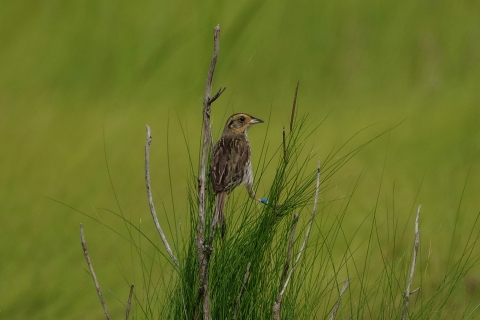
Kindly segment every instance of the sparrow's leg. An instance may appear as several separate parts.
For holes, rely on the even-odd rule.
[[[254,192],[252,184],[248,184],[247,183],[246,188],[248,192],[250,197],[253,199],[266,205],[268,202],[268,200],[264,198],[258,198],[255,196],[255,192]]]

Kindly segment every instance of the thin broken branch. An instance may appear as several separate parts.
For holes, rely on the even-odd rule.
[[[338,311],[340,304],[340,303],[345,292],[349,285],[349,278],[347,278],[343,285],[343,286],[340,293],[339,298],[336,303],[333,309],[332,314],[330,318],[330,320],[334,320],[335,317]]]
[[[419,221],[420,213],[421,209],[421,205],[419,205],[417,211],[415,222],[415,239],[414,244],[411,264],[409,277],[404,295],[404,298],[402,311],[402,315],[401,319],[404,320],[406,317],[408,311],[407,306],[408,308],[408,303],[412,294],[416,292],[419,288],[415,289],[412,293],[410,290],[411,282],[412,284],[415,269],[416,261],[418,254],[420,238]]]
[[[111,319],[106,305],[103,296],[100,286],[98,282],[88,253],[87,248],[86,242],[84,236],[83,226],[84,225],[80,224],[80,232],[81,242],[85,258],[90,270],[90,272],[94,282],[96,290],[103,308],[107,320]]]
[[[311,229],[316,213],[318,201],[318,197],[320,185],[320,159],[317,165],[317,175],[314,202],[311,215],[306,231],[302,245],[298,253],[294,263],[287,276],[279,293],[277,300],[274,304],[273,309],[274,320],[280,319],[280,315],[281,303],[282,299],[292,275],[302,255],[305,250],[310,235]]]
[[[233,320],[236,320],[238,315],[238,311],[241,299],[247,282],[250,274],[250,269],[251,263],[250,261],[247,265],[246,272],[244,276],[243,282],[239,292],[239,294],[236,301],[235,309],[234,313]]]
[[[216,94],[211,98],[209,99],[209,103],[210,105],[220,97],[226,89],[226,87],[222,87],[224,88],[220,88]]]
[[[153,200],[151,189],[150,181],[149,160],[150,146],[152,139],[149,125],[146,125],[146,135],[145,158],[145,177],[147,193],[150,210],[153,219],[157,230],[166,249],[172,260],[178,269],[179,267],[179,263],[172,250],[168,242],[159,222],[154,205]]]
[[[199,306],[202,299],[203,320],[210,320],[210,303],[208,289],[208,269],[211,252],[211,248],[209,244],[205,242],[205,231],[206,225],[205,202],[206,178],[206,172],[209,148],[209,146],[211,150],[212,140],[210,120],[211,104],[223,93],[225,89],[220,89],[212,99],[210,98],[212,86],[213,77],[218,56],[220,35],[220,28],[218,24],[214,29],[214,47],[210,66],[206,81],[205,94],[203,104],[203,128],[202,151],[200,165],[200,171],[198,181],[198,211],[199,217],[196,242],[199,265],[199,274],[200,286],[198,294],[197,301],[195,308],[195,319],[197,319],[199,312]]]
[[[129,320],[130,310],[131,306],[131,302],[133,294],[134,288],[134,284],[131,284],[130,291],[126,307],[126,320]]]

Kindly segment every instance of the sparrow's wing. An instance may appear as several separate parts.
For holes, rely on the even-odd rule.
[[[229,192],[241,183],[243,179],[244,169],[250,156],[250,150],[248,142],[246,139],[226,137],[222,137],[214,148],[211,170],[211,180],[214,192]]]
[[[248,141],[242,136],[242,139],[237,139],[234,144],[232,154],[233,160],[232,158],[233,174],[230,183],[228,187],[232,189],[241,184],[244,178],[246,165],[248,164],[250,157],[250,149]]]
[[[225,185],[228,180],[228,176],[229,168],[227,168],[227,164],[231,161],[229,159],[231,154],[230,145],[233,140],[222,137],[217,143],[214,147],[213,153],[213,157],[211,161],[211,172],[210,172],[212,187],[214,192],[217,193],[224,191]]]

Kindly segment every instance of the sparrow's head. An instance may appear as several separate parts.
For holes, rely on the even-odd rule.
[[[255,118],[250,115],[242,113],[238,113],[233,115],[228,119],[225,127],[224,132],[230,132],[236,134],[242,134],[246,132],[246,131],[251,125],[259,123],[263,123],[264,121],[257,118]]]

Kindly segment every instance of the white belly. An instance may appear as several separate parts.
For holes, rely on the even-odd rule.
[[[244,173],[242,183],[243,184],[248,187],[252,186],[253,184],[253,173],[251,163],[249,160],[244,169],[245,170]]]

